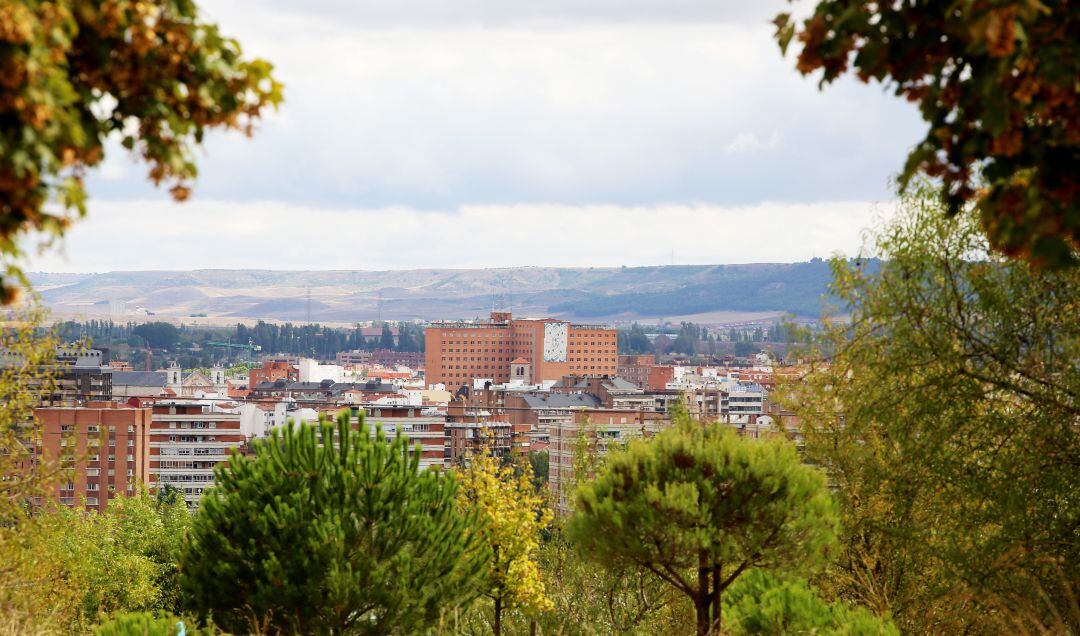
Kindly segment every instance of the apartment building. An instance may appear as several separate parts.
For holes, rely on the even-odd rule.
[[[729,424],[746,424],[764,415],[767,397],[767,390],[760,384],[753,382],[738,382],[732,384],[728,390],[727,402],[728,407],[723,419]]]
[[[350,365],[359,365],[370,364],[372,357],[372,352],[364,350],[355,350],[337,352],[335,358],[336,363],[343,366]]]
[[[486,421],[482,422],[447,422],[445,432],[445,464],[447,468],[464,465],[468,462],[468,457],[481,453],[487,453],[494,457],[503,458],[510,456],[513,449],[514,433],[510,422]]]
[[[265,383],[273,383],[279,380],[283,380],[289,382],[298,380],[299,372],[296,366],[284,361],[264,361],[261,367],[251,369],[249,372],[249,388]]]
[[[51,466],[58,462],[62,472],[56,491],[59,503],[68,506],[84,505],[87,509],[104,510],[111,499],[119,495],[134,495],[141,487],[150,485],[149,436],[152,420],[151,409],[123,406],[110,402],[89,402],[84,406],[48,406],[36,408],[33,415],[41,425],[41,437],[35,459]]]
[[[446,415],[433,409],[422,409],[418,407],[402,406],[364,406],[365,418],[370,430],[370,434],[374,437],[376,425],[380,425],[389,439],[399,435],[407,438],[411,445],[418,446],[421,452],[420,469],[436,468],[441,469],[445,462]]]
[[[564,377],[558,382],[551,386],[551,393],[574,394],[588,394],[597,397],[604,408],[620,410],[656,411],[656,401],[653,396],[631,382],[622,378],[602,375],[571,375]]]
[[[648,386],[649,377],[652,370],[657,364],[655,355],[618,355],[617,376],[635,384],[640,387],[644,387]]]
[[[425,329],[425,374],[427,386],[441,384],[452,390],[473,386],[473,379],[489,379],[496,384],[518,379],[527,384],[556,380],[569,373],[615,374],[617,370],[617,331],[598,325],[575,324],[554,319],[514,319],[510,312],[492,312],[488,321],[470,322],[434,322]]]
[[[623,410],[593,409],[571,411],[568,417],[552,418],[547,425],[549,440],[549,486],[558,516],[564,516],[572,513],[573,503],[572,498],[577,479],[574,463],[575,454],[579,445],[579,438],[584,437],[590,455],[601,458],[611,450],[621,447],[633,439],[650,436],[669,425],[665,415],[658,413],[634,412]],[[569,398],[576,396],[559,396]]]
[[[155,491],[170,486],[182,492],[189,506],[197,506],[205,490],[214,485],[214,468],[227,460],[232,453],[244,451],[246,438],[241,429],[241,414],[214,412],[211,406],[197,402],[169,401],[152,403],[152,421],[150,429],[150,479]]]

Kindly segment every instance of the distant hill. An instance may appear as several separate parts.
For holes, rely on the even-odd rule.
[[[830,275],[827,263],[819,260],[804,263],[593,268],[542,268],[536,267],[460,270],[321,271],[224,270],[110,272],[95,274],[31,273],[30,279],[56,313],[121,318],[141,307],[165,318],[204,314],[211,317],[306,320],[351,322],[375,319],[471,318],[488,314],[493,305],[511,308],[516,314],[598,320],[674,319],[723,313],[820,315]]]

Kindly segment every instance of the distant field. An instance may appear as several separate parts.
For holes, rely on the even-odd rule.
[[[153,318],[193,324],[224,325],[258,320],[303,321],[346,325],[380,318],[424,320],[485,317],[493,307],[508,308],[518,315],[612,322],[654,322],[659,319],[717,323],[763,320],[787,313],[817,317],[830,273],[827,264],[817,261],[808,263],[729,265],[697,265],[626,268],[519,268],[460,270],[324,271],[220,270],[112,272],[93,274],[30,274],[31,281],[58,317],[141,320],[137,307],[155,313]]]

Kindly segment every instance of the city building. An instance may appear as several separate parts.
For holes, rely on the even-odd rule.
[[[483,452],[495,457],[503,458],[512,454],[514,433],[510,422],[484,421],[482,422],[447,422],[445,429],[445,467],[461,466],[467,464],[469,457]]]
[[[62,471],[56,490],[59,503],[69,507],[84,504],[89,509],[104,510],[111,499],[119,495],[133,496],[141,487],[150,485],[149,434],[152,420],[150,409],[124,406],[111,402],[89,402],[82,406],[48,406],[36,408],[33,413],[42,428],[36,460],[52,465],[57,461]]]
[[[414,446],[420,449],[421,455],[419,465],[421,470],[432,468],[442,469],[446,460],[446,415],[434,409],[425,409],[403,406],[364,406],[365,419],[371,435],[375,435],[377,426],[381,426],[388,439],[399,435],[404,437]],[[359,421],[354,415],[354,423]]]
[[[268,382],[273,383],[279,380],[292,381],[298,380],[299,371],[294,365],[284,361],[265,361],[260,368],[254,368],[249,371],[249,388]]]
[[[588,394],[598,398],[602,407],[607,409],[626,410],[656,411],[656,400],[643,389],[631,382],[622,378],[600,375],[567,375],[549,389],[553,393],[576,394]]]
[[[412,369],[416,369],[421,368],[424,360],[423,356],[420,352],[404,351],[396,351],[385,349],[380,349],[373,352],[370,361],[371,363],[389,367],[402,366]]]
[[[71,345],[57,347],[53,372],[52,390],[47,394],[42,393],[41,400],[42,405],[70,405],[87,401],[110,401],[113,397],[112,387],[113,377],[113,369],[108,365],[106,353],[102,350]]]
[[[372,352],[364,350],[351,350],[347,351],[338,352],[335,357],[336,363],[343,366],[350,365],[363,365],[371,363],[372,357]]]
[[[441,385],[452,390],[471,387],[474,379],[489,379],[494,383],[505,383],[515,378],[527,384],[558,379],[570,373],[615,374],[617,370],[617,331],[598,325],[573,324],[555,319],[514,319],[510,312],[491,312],[490,320],[473,322],[434,322],[425,328],[425,381],[428,386]]]
[[[175,397],[167,382],[167,373],[163,371],[124,371],[114,370],[112,374],[113,398],[150,397]]]
[[[327,380],[316,382],[287,381],[280,379],[273,382],[264,382],[250,387],[249,400],[262,400],[288,398],[304,405],[313,406],[346,402],[347,395],[355,396],[358,392],[363,395],[373,395],[398,394],[397,386],[375,379],[360,383],[344,383]],[[364,400],[352,398],[352,403],[361,402]]]
[[[150,481],[157,492],[170,485],[180,491],[190,506],[197,505],[204,491],[214,484],[213,469],[235,452],[243,452],[247,440],[241,429],[241,413],[227,413],[214,411],[213,406],[195,401],[155,401],[133,398],[133,402],[152,405],[152,420],[150,430]]]
[[[652,369],[656,366],[656,355],[618,355],[617,377],[624,379],[640,387],[647,387]]]
[[[572,410],[567,417],[552,418],[548,421],[547,430],[549,441],[549,486],[558,516],[564,516],[572,512],[573,503],[572,496],[578,478],[574,464],[575,456],[584,438],[587,453],[594,457],[602,457],[611,450],[621,447],[633,439],[650,436],[667,426],[669,422],[663,414],[614,410],[595,410]],[[559,396],[567,398],[576,396]]]
[[[764,387],[759,384],[750,382],[736,382],[728,391],[728,409],[724,421],[731,424],[747,424],[765,414],[765,405],[767,397],[767,392]]]

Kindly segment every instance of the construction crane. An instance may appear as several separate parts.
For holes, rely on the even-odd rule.
[[[233,349],[246,350],[247,362],[251,362],[253,352],[261,351],[261,346],[253,344],[252,339],[249,338],[248,343],[246,344],[226,342],[209,342],[205,344],[209,347],[219,347],[224,349],[227,351]]]

